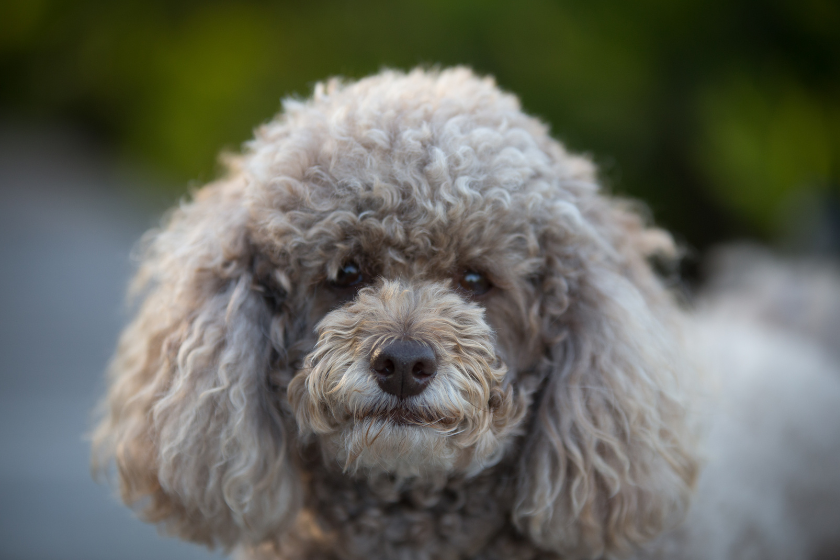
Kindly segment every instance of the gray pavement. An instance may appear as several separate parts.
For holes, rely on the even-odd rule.
[[[85,437],[92,425],[92,410],[104,390],[104,370],[126,316],[123,293],[133,267],[128,254],[143,231],[155,223],[160,208],[141,200],[106,160],[95,156],[82,139],[67,133],[0,125],[0,560],[74,560],[195,559],[220,558],[205,549],[158,535],[155,528],[138,521],[107,488],[92,481],[89,472],[89,444]]]

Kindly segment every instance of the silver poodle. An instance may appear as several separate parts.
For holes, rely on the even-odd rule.
[[[633,204],[600,193],[592,162],[570,153],[491,80],[458,68],[444,71],[384,72],[355,83],[329,82],[317,86],[312,100],[286,102],[283,114],[259,129],[243,155],[229,159],[229,176],[200,190],[150,236],[135,286],[143,304],[121,338],[110,372],[106,411],[94,435],[94,468],[106,473],[115,465],[123,500],[166,532],[255,559],[357,559],[738,558],[783,559],[825,557],[840,552],[840,372],[830,356],[810,340],[717,312],[714,305],[686,313],[652,270],[650,260],[676,257],[670,235],[647,224]]]

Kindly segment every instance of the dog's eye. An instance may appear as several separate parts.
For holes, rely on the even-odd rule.
[[[344,264],[339,270],[333,283],[334,286],[338,288],[350,288],[359,285],[364,279],[361,269],[356,263],[351,261]]]
[[[479,296],[486,294],[494,286],[484,274],[474,271],[468,270],[459,277],[458,282],[459,286],[461,287],[472,295]]]

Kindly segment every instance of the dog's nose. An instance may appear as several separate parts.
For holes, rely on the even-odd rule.
[[[400,398],[404,398],[420,394],[428,385],[436,373],[436,361],[434,353],[430,347],[420,342],[411,340],[398,340],[389,343],[383,347],[374,352],[371,358],[371,366],[381,390]]]

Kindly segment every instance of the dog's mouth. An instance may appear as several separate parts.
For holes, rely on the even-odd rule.
[[[373,420],[378,420],[401,426],[431,427],[442,428],[449,431],[459,423],[460,419],[452,416],[443,415],[439,412],[424,407],[412,406],[405,403],[401,403],[396,406],[384,407],[371,407],[354,412],[354,420],[358,423]]]

